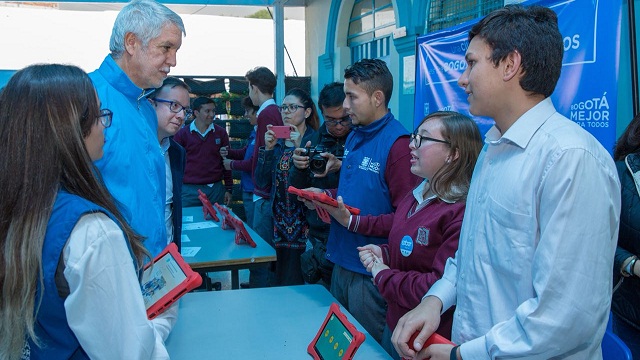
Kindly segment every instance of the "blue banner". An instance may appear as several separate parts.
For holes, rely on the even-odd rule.
[[[564,39],[564,52],[562,72],[555,90],[551,97],[558,111],[584,128],[596,137],[606,149],[612,152],[616,139],[617,84],[619,63],[622,4],[621,0],[602,1],[596,0],[541,0],[524,2],[525,6],[534,4],[552,8],[558,15],[560,31]],[[468,32],[478,19],[457,26],[423,36],[417,39],[416,64],[415,114],[414,127],[429,113],[441,110],[457,111],[471,116],[476,120],[483,135],[494,124],[492,119],[474,116],[469,113],[466,93],[456,82],[467,67],[464,57],[468,44]]]

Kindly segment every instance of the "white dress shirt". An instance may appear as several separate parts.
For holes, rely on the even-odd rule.
[[[68,324],[91,359],[169,359],[164,342],[175,322],[177,313],[177,303],[155,319],[150,321],[147,317],[140,286],[130,253],[121,230],[112,220],[102,213],[86,214],[76,224],[63,251],[63,258],[65,266],[64,275],[69,285],[70,293],[64,302]]]
[[[451,341],[461,345],[460,349],[463,360],[505,358],[550,359],[602,359],[600,346],[608,318],[611,298],[613,258],[616,246],[620,209],[620,187],[614,163],[611,157],[595,138],[556,111],[550,100],[546,99],[520,117],[502,137],[496,126],[488,132],[474,171],[456,258],[448,260],[443,277],[426,293],[442,300],[444,310],[456,304]]]

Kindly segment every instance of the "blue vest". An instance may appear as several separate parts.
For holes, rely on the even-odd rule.
[[[44,290],[40,286],[39,281],[36,293],[36,302],[41,295],[42,299],[36,319],[35,332],[42,345],[40,349],[29,339],[31,359],[88,359],[87,355],[82,349],[76,337],[68,325],[64,305],[64,298],[59,296],[55,280],[55,276],[59,261],[62,256],[63,249],[73,229],[81,217],[88,213],[103,212],[118,224],[117,220],[105,209],[80,197],[61,190],[58,194],[48,223],[42,251],[43,282]]]
[[[395,119],[389,111],[384,117],[366,126],[354,128],[348,137],[345,146],[345,153],[341,168],[338,190],[338,195],[343,197],[345,204],[359,208],[362,215],[377,215],[390,213],[396,210],[392,206],[389,188],[385,179],[385,171],[390,150],[395,141],[401,136],[409,134],[403,125]],[[331,261],[351,271],[363,274],[368,274],[360,261],[356,247],[368,244],[378,244],[387,243],[388,239],[361,235],[351,232],[332,219],[328,241],[326,257]]]

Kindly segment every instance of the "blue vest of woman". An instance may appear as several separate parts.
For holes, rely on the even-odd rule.
[[[43,245],[42,258],[44,291],[39,284],[36,293],[36,303],[41,295],[42,300],[37,314],[35,332],[41,343],[42,347],[37,346],[29,339],[31,359],[88,359],[87,355],[82,349],[76,337],[67,323],[64,305],[64,299],[59,295],[57,286],[55,282],[55,275],[63,249],[74,227],[82,216],[89,213],[102,212],[109,216],[115,223],[120,224],[111,213],[99,206],[78,196],[70,194],[64,190],[60,190],[57,195],[51,215],[49,220]],[[130,253],[131,249],[127,241]]]
[[[409,133],[401,123],[396,120],[389,111],[384,117],[366,126],[354,128],[349,135],[345,144],[345,152],[341,168],[338,190],[338,195],[342,196],[345,204],[359,208],[362,215],[377,215],[390,213],[394,211],[391,200],[389,189],[385,179],[385,173],[388,156],[392,146],[399,137]],[[356,247],[368,244],[379,244],[386,243],[388,239],[361,235],[351,232],[332,219],[327,247],[327,259],[351,271],[363,274],[368,274],[360,261]]]

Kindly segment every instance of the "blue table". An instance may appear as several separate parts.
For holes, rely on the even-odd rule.
[[[201,247],[195,256],[184,256],[185,260],[195,271],[201,272],[231,271],[231,289],[239,289],[239,284],[238,270],[251,268],[257,266],[264,266],[269,262],[276,261],[275,249],[265,242],[261,237],[245,224],[246,229],[256,244],[256,248],[246,245],[239,245],[234,242],[235,230],[224,230],[220,227],[221,223],[211,220],[207,220],[216,223],[218,227],[192,230],[184,230],[184,226],[189,223],[183,221],[183,234],[188,236],[191,241],[182,243],[182,247]],[[193,217],[193,223],[205,221],[203,216],[202,207],[183,208],[183,217]],[[223,218],[218,214],[219,219]]]
[[[322,324],[332,302],[337,302],[325,288],[320,285],[304,285],[298,286],[264,288],[217,292],[192,292],[185,295],[180,301],[177,323],[165,343],[172,360],[193,359],[260,359],[299,360],[312,359],[306,349]],[[355,326],[366,335],[366,339],[354,356],[354,360],[391,359],[382,348],[342,306],[341,309]]]

